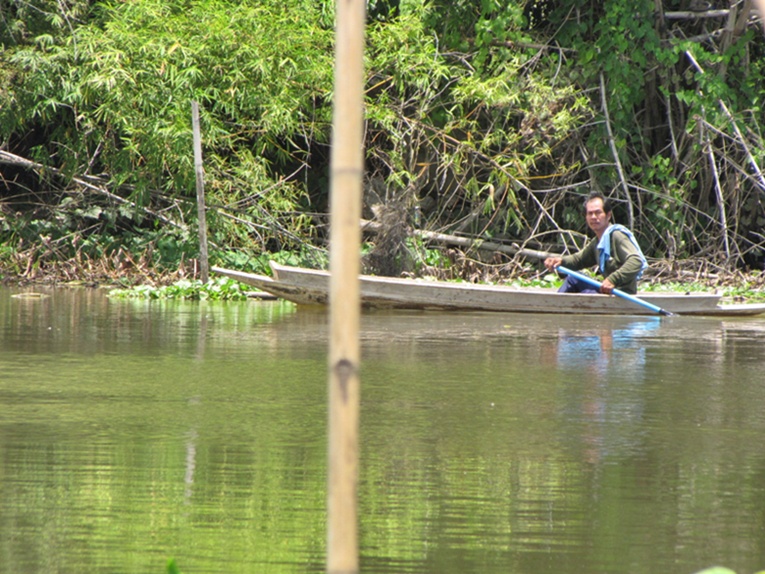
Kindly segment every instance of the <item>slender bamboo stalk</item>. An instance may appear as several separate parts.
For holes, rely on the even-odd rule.
[[[330,342],[328,383],[329,405],[328,484],[328,535],[326,571],[330,574],[349,574],[359,572],[357,505],[359,445],[358,437],[360,390],[359,367],[360,347],[358,334],[360,319],[360,227],[363,166],[363,96],[364,74],[363,65],[365,10],[365,0],[337,0],[336,49],[335,61],[332,153],[331,157],[330,222]]]
[[[723,235],[725,254],[729,260],[731,256],[727,217],[725,205],[725,199],[723,193],[716,161],[713,148],[708,133],[704,129],[704,135],[705,145],[714,179],[715,190],[719,207],[720,227]]]
[[[208,246],[207,239],[206,212],[203,167],[200,124],[199,119],[199,109],[198,102],[192,100],[192,118],[193,144],[196,185],[198,220],[198,233],[200,249],[200,271],[201,281],[206,284],[209,280]]]
[[[665,22],[665,12],[663,8],[663,0],[654,0],[654,12],[656,21],[655,24],[656,29],[659,33],[663,35],[663,31],[666,25]]]
[[[634,209],[630,194],[629,189],[623,170],[611,125],[607,102],[607,97],[604,78],[602,72],[600,75],[600,87],[602,102],[602,107],[605,119],[605,124],[607,131],[610,147],[613,155],[616,168],[619,176],[623,191],[628,207],[628,213],[629,227],[634,229]]]

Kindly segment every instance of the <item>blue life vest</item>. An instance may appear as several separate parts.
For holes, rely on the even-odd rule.
[[[637,276],[637,280],[642,276],[643,272],[648,266],[646,259],[641,250],[634,236],[630,230],[621,224],[611,224],[606,230],[600,239],[597,247],[599,254],[599,267],[601,274],[605,275],[605,268],[607,260],[610,258],[611,244],[611,234],[617,230],[623,232],[630,240],[636,248],[642,263],[641,269]]]

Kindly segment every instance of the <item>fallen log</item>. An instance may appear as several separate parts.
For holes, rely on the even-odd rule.
[[[412,234],[422,239],[448,245],[452,245],[470,249],[477,249],[502,253],[507,255],[514,256],[518,255],[535,259],[544,259],[554,254],[547,252],[523,248],[514,243],[508,244],[501,243],[428,231],[414,229]],[[380,232],[382,227],[380,223],[361,219],[362,230],[372,233],[376,233]]]

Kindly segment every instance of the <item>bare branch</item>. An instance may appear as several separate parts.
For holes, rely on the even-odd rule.
[[[106,188],[105,183],[92,176],[84,176],[88,178],[78,177],[72,177],[71,180],[79,185],[106,197],[117,203],[131,206],[133,209],[140,210],[149,215],[156,218],[166,224],[185,231],[186,226],[178,223],[158,213],[119,196],[111,192]],[[0,163],[19,166],[29,170],[43,172],[48,172],[58,175],[63,175],[59,169],[41,164],[6,151],[0,150]],[[100,183],[91,183],[95,181]]]
[[[664,18],[668,20],[683,20],[688,19],[692,20],[714,18],[723,18],[728,17],[730,10],[726,9],[722,9],[718,10],[696,11],[674,11],[664,12]]]
[[[609,141],[609,145],[611,149],[626,201],[628,205],[629,227],[634,227],[634,207],[630,196],[629,189],[623,170],[616,146],[613,133],[611,128],[606,96],[605,83],[602,71],[600,74],[600,87],[602,102],[602,107],[606,121],[606,127]]]

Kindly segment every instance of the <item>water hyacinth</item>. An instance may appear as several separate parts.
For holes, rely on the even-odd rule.
[[[125,289],[114,289],[109,292],[109,297],[121,299],[152,299],[201,300],[208,300],[219,301],[228,300],[240,301],[248,298],[240,283],[226,277],[216,277],[204,284],[199,280],[182,279],[170,285],[158,287],[149,285],[142,285]]]

